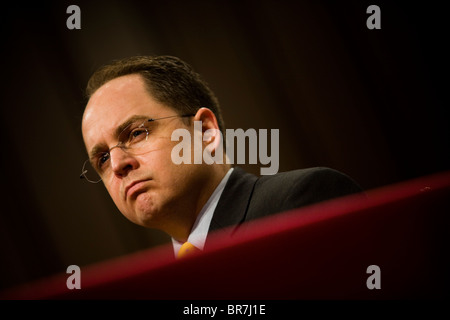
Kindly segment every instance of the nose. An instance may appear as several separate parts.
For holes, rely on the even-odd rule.
[[[118,147],[110,150],[110,157],[111,167],[114,174],[118,177],[124,177],[132,170],[137,169],[139,164],[137,159],[119,147]]]

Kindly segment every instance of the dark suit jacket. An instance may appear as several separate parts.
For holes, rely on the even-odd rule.
[[[361,187],[345,174],[329,168],[320,167],[304,169],[258,177],[246,172],[241,168],[235,167],[224,189],[213,216],[208,233],[232,226],[238,227],[243,223],[248,221],[326,200],[362,191]]]

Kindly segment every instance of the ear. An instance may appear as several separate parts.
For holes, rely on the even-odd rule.
[[[216,116],[210,109],[206,108],[200,108],[194,117],[194,121],[202,121],[202,131],[203,141],[204,147],[210,148],[211,151],[215,150],[222,141],[222,135],[220,131]]]

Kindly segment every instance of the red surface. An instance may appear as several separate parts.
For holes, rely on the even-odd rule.
[[[94,265],[81,267],[81,290],[69,290],[66,286],[66,280],[70,275],[64,273],[0,293],[1,299],[356,299],[377,299],[442,298],[449,284],[447,263],[449,232],[448,217],[450,213],[450,171],[370,191],[365,198],[355,195],[333,200],[263,219],[250,223],[231,239],[220,232],[214,234],[210,246],[202,253],[180,260],[174,260],[171,244]],[[369,265],[378,265],[381,270],[381,289],[369,290],[365,284],[369,275],[366,271]]]

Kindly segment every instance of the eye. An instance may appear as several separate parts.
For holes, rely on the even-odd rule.
[[[105,153],[107,152],[100,154],[97,159],[97,168],[95,168],[99,171],[102,171],[104,168],[106,163],[109,159],[110,157],[109,153]]]
[[[128,140],[127,139],[128,144],[133,144],[141,141],[147,138],[148,133],[148,129],[144,127],[139,127],[135,129],[134,129],[129,133]]]

